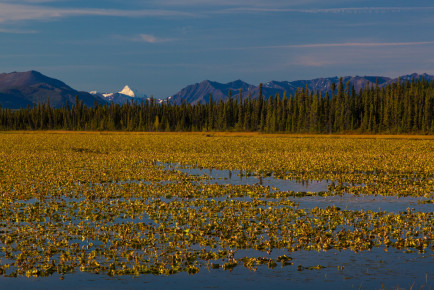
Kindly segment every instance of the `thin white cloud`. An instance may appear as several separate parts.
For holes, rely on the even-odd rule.
[[[149,43],[158,43],[169,42],[174,41],[174,39],[166,38],[158,38],[153,35],[149,34],[140,34],[136,41],[139,41]]]
[[[434,41],[425,41],[423,42],[357,42],[335,43],[327,43],[305,44],[293,45],[273,46],[263,47],[265,48],[316,48],[339,47],[376,47],[399,46],[411,46],[430,45],[434,44]]]
[[[63,0],[0,0],[0,2],[6,2],[17,4],[25,3],[26,4],[31,3],[33,4],[38,3],[42,3],[63,2]]]
[[[77,16],[106,16],[129,17],[158,17],[187,16],[194,16],[194,14],[187,12],[172,10],[151,9],[147,10],[129,10],[107,9],[86,9],[64,8],[53,8],[51,7],[31,5],[18,5],[14,4],[0,3],[0,23],[12,21],[41,20],[50,20],[58,18]]]
[[[290,12],[295,13],[320,14],[342,14],[346,13],[348,14],[371,13],[382,13],[411,11],[416,12],[416,11],[421,12],[432,11],[434,10],[434,6],[429,6],[427,7],[351,7],[337,8],[315,9],[298,9],[278,7],[271,8],[263,7],[246,7],[230,8],[218,11],[217,13],[282,13],[286,13]]]
[[[214,10],[202,11],[202,14],[197,14],[190,12],[173,9],[152,9],[130,10],[108,9],[57,8],[46,5],[39,5],[37,4],[53,2],[52,0],[20,0],[13,3],[12,2],[0,3],[0,23],[12,21],[41,20],[50,20],[60,18],[78,16],[105,16],[128,17],[172,17],[176,16],[187,17],[199,17],[207,14],[222,13],[283,13],[287,12],[302,13],[336,13],[368,13],[414,11],[434,11],[434,7],[371,7],[349,8],[311,9],[300,9],[284,8],[283,4],[279,3],[273,3],[261,7],[258,2],[245,7],[230,8],[218,10]],[[244,1],[233,2],[228,0],[220,2],[211,1],[215,4],[218,3],[222,6],[233,7],[243,3]],[[190,0],[186,2],[182,0],[178,6],[186,6],[201,2],[202,0]]]
[[[149,34],[148,34],[141,34],[140,33],[139,40],[149,43],[155,43],[160,41],[154,36]]]
[[[355,47],[396,47],[415,46],[419,46],[434,45],[434,41],[421,41],[417,42],[353,42],[331,43],[323,43],[301,44],[275,45],[267,46],[257,46],[239,47],[221,48],[218,50],[236,50],[259,49],[269,49],[292,48],[329,48],[348,47],[346,48]]]
[[[214,6],[221,7],[225,6],[230,7],[244,6],[253,7],[263,7],[281,5],[283,4],[288,5],[287,0],[269,0],[267,1],[259,0],[202,0],[156,0],[152,1],[157,5],[168,6],[183,6],[206,7]],[[312,0],[291,0],[290,5],[305,4],[308,2],[312,2]]]
[[[159,43],[170,42],[177,40],[173,38],[163,38],[157,37],[151,34],[145,34],[143,33],[138,35],[129,37],[130,36],[118,35],[117,35],[112,36],[116,39],[124,41],[139,42],[143,42],[153,44]]]

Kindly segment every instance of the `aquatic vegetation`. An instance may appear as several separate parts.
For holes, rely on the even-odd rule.
[[[302,208],[296,198],[303,196],[363,195],[424,198],[421,203],[429,205],[434,197],[434,143],[432,139],[385,139],[347,138],[271,136],[217,136],[210,138],[200,134],[123,134],[74,133],[9,133],[0,135],[0,274],[7,276],[45,276],[77,272],[104,273],[111,276],[152,274],[167,275],[183,272],[194,274],[205,269],[220,269],[230,271],[236,267],[245,267],[253,272],[258,268],[292,267],[296,270],[322,270],[323,265],[299,265],[290,255],[297,251],[369,251],[374,248],[387,250],[392,248],[423,253],[434,250],[434,212],[415,211],[411,207],[401,212],[344,209],[331,204],[326,207]],[[293,180],[330,180],[328,191],[317,193],[282,191],[258,184],[249,185],[215,184],[209,176],[192,176],[168,164],[184,167],[237,170],[246,175],[269,176]]]

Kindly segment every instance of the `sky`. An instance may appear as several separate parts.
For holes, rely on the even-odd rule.
[[[434,3],[429,0],[248,0],[0,0],[0,72],[36,70],[48,76],[59,79],[77,90],[84,91],[117,92],[127,85],[149,96],[163,98],[173,95],[187,85],[207,80],[225,83],[239,79],[255,85],[273,80],[280,81],[291,81],[321,77],[378,75],[393,77],[416,72],[434,74]]]

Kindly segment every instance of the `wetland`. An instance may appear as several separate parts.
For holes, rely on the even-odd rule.
[[[206,288],[262,288],[266,286],[306,288],[432,288],[434,284],[434,139],[429,136],[409,137],[373,137],[309,135],[185,134],[91,133],[81,132],[0,132],[0,284],[11,287],[54,288]]]

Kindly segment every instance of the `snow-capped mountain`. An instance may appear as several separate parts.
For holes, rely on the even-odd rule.
[[[143,94],[140,94],[137,90],[133,89],[132,89],[127,85],[119,92],[117,93],[125,95],[135,98],[134,97],[140,98],[144,98],[147,97]]]
[[[119,104],[124,104],[128,101],[129,102],[145,102],[147,98],[148,97],[144,94],[139,93],[137,90],[131,89],[127,84],[121,91],[114,93],[101,93],[97,91],[91,91],[90,94],[96,96],[97,96],[108,102],[113,102]]]

